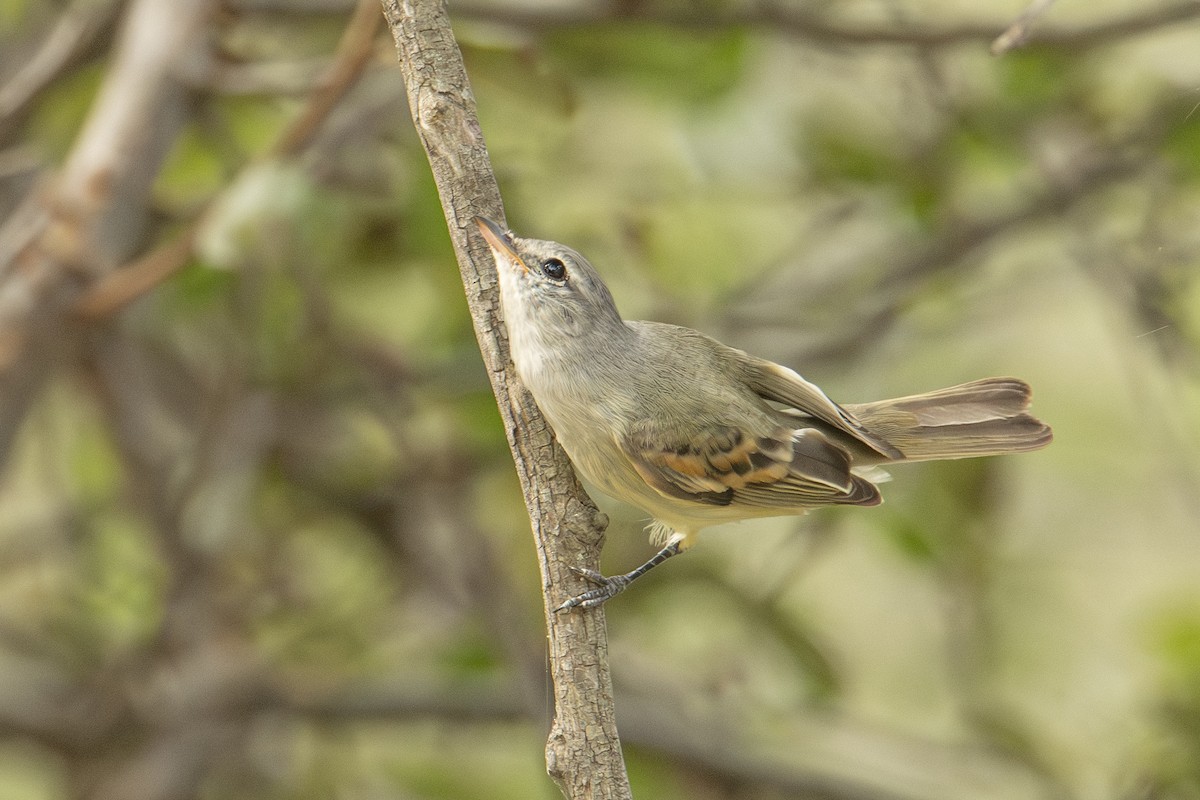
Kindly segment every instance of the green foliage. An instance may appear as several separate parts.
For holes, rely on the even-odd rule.
[[[32,4],[32,0],[0,0],[0,32],[16,27],[18,23],[26,17]]]
[[[78,548],[80,574],[72,609],[63,611],[62,624],[74,630],[72,637],[91,651],[89,657],[101,663],[110,659],[123,656],[155,635],[163,613],[165,571],[156,554],[153,542],[144,525],[118,514],[99,515]]]
[[[927,564],[934,561],[938,554],[938,545],[923,521],[905,514],[893,513],[887,516],[885,524],[880,526],[894,546],[907,557],[920,564]]]
[[[95,507],[104,507],[116,498],[121,482],[122,463],[111,439],[99,427],[88,420],[79,425],[73,432],[69,446],[69,472],[73,481],[73,489],[82,503]]]
[[[652,751],[644,752],[638,748],[628,748],[626,755],[626,766],[632,792],[635,797],[657,798],[661,800],[683,800],[690,797],[686,785],[682,785],[678,779],[678,769],[665,762],[661,755]]]
[[[946,566],[962,559],[973,560],[976,556],[972,551],[979,521],[989,517],[997,471],[1003,468],[981,459],[959,462],[934,462],[905,470],[904,479],[906,493],[903,504],[895,503],[884,507],[878,516],[884,523],[882,527],[898,550],[919,564]]]
[[[208,141],[199,129],[193,126],[185,130],[177,140],[158,177],[157,186],[157,197],[168,207],[185,211],[194,208],[220,190],[228,179],[229,167],[224,161],[223,154]]]
[[[1200,608],[1191,602],[1162,613],[1154,626],[1152,646],[1162,665],[1165,701],[1158,710],[1159,731],[1149,763],[1147,781],[1165,796],[1187,800],[1200,797]]]
[[[173,314],[194,315],[216,315],[220,313],[220,307],[231,295],[238,278],[234,271],[210,267],[193,260],[183,267],[157,295],[157,299]]]
[[[877,125],[867,126],[842,109],[826,106],[805,118],[800,137],[800,149],[816,183],[823,186],[851,185],[856,188],[884,189],[918,220],[927,225],[933,224],[944,202],[947,179],[959,162],[959,154],[949,142],[924,143],[928,156],[918,151],[916,144],[891,135],[886,129]]]
[[[544,38],[546,58],[557,68],[582,77],[614,83],[644,91],[663,101],[688,105],[713,101],[733,89],[742,73],[750,44],[748,36],[739,29],[725,28],[682,35],[675,29],[647,23],[632,25],[616,23],[555,31]]]
[[[28,126],[30,141],[35,142],[46,158],[56,161],[63,159],[88,113],[105,73],[103,65],[97,64],[72,73],[51,85],[39,99]]]
[[[399,731],[380,728],[347,743],[347,749],[330,767],[346,772],[346,763],[356,764],[339,783],[343,786],[350,783],[394,796],[446,800],[481,800],[486,797],[501,800],[553,800],[562,796],[546,777],[535,725],[462,727],[458,730],[444,730],[436,725],[418,722],[402,726]]]
[[[459,391],[454,393],[455,431],[464,438],[462,443],[478,453],[477,458],[482,457],[484,453],[497,457],[503,463],[507,449],[500,418],[491,390],[483,385],[486,379],[481,367],[478,371],[479,385],[475,391]]]
[[[1192,607],[1183,607],[1164,614],[1156,626],[1154,648],[1162,660],[1166,669],[1166,679],[1178,689],[1195,696],[1196,701],[1200,703],[1200,609]]]
[[[467,630],[462,637],[450,643],[439,655],[438,673],[452,680],[475,680],[493,674],[503,667],[503,662],[498,659],[492,641],[485,631],[475,630]]]
[[[892,151],[895,142],[886,141],[876,132],[854,127],[837,112],[831,109],[823,114],[817,114],[809,119],[803,136],[806,160],[811,164],[817,179],[821,181],[839,180],[870,184],[896,182],[912,168],[901,153]]]
[[[996,119],[1007,119],[1012,125],[1040,114],[1060,112],[1068,108],[1076,97],[1075,77],[1082,64],[1077,56],[1043,48],[1013,51],[995,62],[995,71],[1002,94],[1004,105],[993,109]]]
[[[1200,181],[1200,97],[1189,107],[1179,106],[1173,109],[1174,113],[1167,115],[1167,135],[1163,152],[1169,156],[1183,179],[1193,183]]]
[[[291,529],[277,547],[279,552],[266,578],[281,580],[278,603],[258,620],[258,638],[265,652],[282,661],[323,670],[373,665],[377,657],[372,645],[381,614],[387,607],[393,590],[376,546],[355,524],[334,518],[323,518],[302,526],[292,518],[283,522]]]
[[[422,153],[414,148],[405,151],[404,190],[397,199],[398,208],[383,208],[372,226],[364,227],[364,232],[385,233],[390,239],[366,236],[361,236],[360,245],[365,248],[387,243],[392,246],[387,250],[381,249],[366,261],[387,269],[398,255],[450,265],[454,265],[454,257],[437,189]],[[456,274],[456,269],[430,270],[438,277],[444,278],[446,284],[461,289],[461,281]],[[386,226],[391,231],[380,231]]]
[[[1193,263],[1180,266],[1167,303],[1172,320],[1178,325],[1183,338],[1191,347],[1193,351],[1200,350],[1200,299],[1200,263]]]
[[[641,216],[644,226],[641,231],[646,260],[652,265],[654,279],[687,302],[711,304],[739,286],[752,282],[763,272],[786,256],[787,237],[778,234],[786,230],[794,217],[795,208],[775,202],[754,203],[741,198],[695,192],[692,196],[646,209]]]
[[[0,784],[0,800],[57,800],[68,795],[65,777],[60,767],[47,754],[22,743],[0,746],[0,772],[5,778]]]

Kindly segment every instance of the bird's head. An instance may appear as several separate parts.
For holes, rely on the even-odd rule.
[[[475,221],[492,251],[498,271],[502,303],[511,338],[534,335],[544,343],[551,344],[556,336],[580,337],[607,326],[622,325],[621,319],[609,290],[592,265],[580,254],[567,246],[550,241],[521,238],[486,217],[476,217]]]

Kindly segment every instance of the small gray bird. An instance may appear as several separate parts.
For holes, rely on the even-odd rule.
[[[652,539],[663,548],[647,562],[627,574],[607,577],[583,568],[574,570],[597,587],[563,602],[557,610],[599,606],[656,565],[691,546],[702,528],[752,518],[802,514],[821,505],[878,505],[882,500],[874,481],[884,477],[880,464],[993,455],[1039,449],[1052,441],[1052,429],[1027,413],[1031,387],[1016,378],[990,378],[923,394],[862,404],[839,405],[793,370],[727,346],[694,330],[661,323],[623,320],[606,285],[589,262],[571,248],[554,242],[521,238],[487,218],[475,219],[495,258],[511,354],[519,374],[578,471],[602,491],[650,513]]]

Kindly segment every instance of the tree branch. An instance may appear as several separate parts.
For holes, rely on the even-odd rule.
[[[103,0],[103,2],[75,2],[62,13],[41,44],[0,89],[0,142],[6,141],[42,91],[65,71],[95,48],[97,41],[105,37],[124,4],[123,0]]]
[[[1006,26],[1003,22],[968,21],[951,24],[878,24],[842,21],[827,15],[769,2],[725,10],[696,13],[695,9],[673,10],[649,10],[630,15],[620,4],[593,4],[550,9],[485,5],[468,3],[455,3],[455,16],[512,25],[526,30],[545,31],[603,23],[654,23],[686,29],[704,30],[733,26],[766,29],[823,46],[893,46],[923,49],[992,42]],[[1096,46],[1200,18],[1200,1],[1183,0],[1160,7],[1136,10],[1104,20],[1074,26],[1044,27],[1025,42],[1028,46],[1049,45],[1061,48],[1082,48]]]
[[[532,524],[542,577],[556,711],[546,750],[548,771],[568,798],[629,798],[630,794],[614,718],[604,611],[558,614],[552,610],[572,592],[567,589],[580,581],[569,572],[569,565],[597,567],[606,522],[579,485],[572,468],[527,391],[517,381],[509,359],[505,332],[499,315],[495,276],[489,251],[474,230],[473,216],[483,214],[502,219],[500,194],[488,158],[462,58],[452,32],[444,2],[382,1],[397,47],[415,128],[426,150],[443,205],[475,329],[510,444]]]
[[[984,216],[950,219],[941,225],[942,233],[903,256],[895,256],[896,244],[886,254],[872,257],[884,262],[890,259],[893,265],[879,275],[854,310],[846,311],[837,327],[822,330],[820,336],[778,357],[787,362],[811,364],[844,362],[867,342],[874,341],[892,326],[904,306],[927,281],[958,269],[962,262],[1003,237],[1058,216],[1067,214],[1091,197],[1134,176],[1145,169],[1163,136],[1157,120],[1161,115],[1149,115],[1157,121],[1108,145],[1093,155],[1079,158],[1075,173],[1064,176],[1038,193],[1029,193],[1020,205]],[[774,282],[764,282],[753,287],[754,293],[742,297],[739,309],[724,316],[721,324],[728,330],[767,329],[794,325],[795,304],[779,302],[779,298],[792,298],[796,287]],[[839,281],[818,287],[805,287],[812,307],[819,307],[833,297],[844,298],[847,286]],[[804,271],[794,267],[779,273],[786,275],[802,275]]]
[[[311,144],[323,124],[339,103],[356,84],[371,60],[379,18],[375,0],[360,0],[339,42],[336,54],[319,84],[310,94],[304,109],[289,123],[268,152],[268,157],[282,159],[296,157]],[[186,265],[193,254],[197,238],[207,219],[207,214],[216,204],[214,197],[182,231],[143,255],[103,276],[75,303],[74,312],[83,319],[94,320],[113,314],[151,290]],[[255,160],[247,169],[257,166],[262,160]]]
[[[0,464],[4,463],[15,431],[52,364],[70,345],[68,309],[81,290],[128,259],[140,244],[148,220],[150,193],[160,165],[187,120],[189,96],[180,90],[180,76],[206,62],[208,39],[201,34],[215,5],[211,0],[134,0],[128,8],[109,72],[70,153],[52,185],[34,191],[19,211],[0,230]]]
[[[1001,55],[1023,44],[1026,40],[1033,22],[1051,6],[1055,0],[1033,0],[1029,7],[1001,34],[994,40],[990,48],[993,55]]]

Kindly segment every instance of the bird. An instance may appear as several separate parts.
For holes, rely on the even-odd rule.
[[[496,264],[501,309],[514,366],[579,474],[602,492],[649,513],[651,540],[661,549],[629,573],[607,576],[579,566],[571,569],[594,587],[561,602],[555,611],[596,608],[654,567],[691,547],[703,528],[734,521],[801,514],[828,505],[874,506],[883,501],[877,484],[888,477],[883,465],[1034,451],[1052,442],[1052,428],[1028,413],[1032,389],[1021,379],[995,376],[929,392],[873,402],[838,404],[794,370],[724,344],[694,329],[657,322],[624,320],[600,274],[578,251],[557,242],[520,237],[488,217],[474,218]]]

